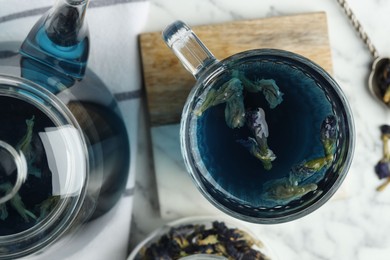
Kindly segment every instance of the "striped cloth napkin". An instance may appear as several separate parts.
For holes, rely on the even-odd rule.
[[[121,260],[126,259],[128,252],[128,241],[130,233],[131,214],[135,181],[135,175],[137,148],[137,130],[140,101],[141,76],[137,42],[137,36],[142,30],[147,18],[149,3],[145,0],[91,0],[87,13],[87,21],[89,26],[91,43],[90,56],[88,65],[109,87],[119,103],[127,128],[131,146],[131,164],[127,188],[119,203],[109,212],[103,216],[87,224],[71,241],[61,248],[55,247],[50,248],[40,255],[33,256],[27,259],[68,259]],[[54,4],[55,0],[0,0],[0,41],[17,41],[22,42],[36,21]]]

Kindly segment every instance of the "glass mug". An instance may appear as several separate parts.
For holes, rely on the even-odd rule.
[[[187,169],[199,190],[211,203],[224,212],[239,219],[256,223],[278,223],[290,221],[306,215],[317,209],[333,195],[342,183],[350,166],[354,147],[354,128],[350,107],[341,89],[328,73],[311,61],[301,56],[287,51],[272,49],[259,49],[242,52],[220,61],[215,58],[187,25],[177,20],[163,31],[163,39],[197,81],[189,95],[182,113],[180,136],[182,153]]]

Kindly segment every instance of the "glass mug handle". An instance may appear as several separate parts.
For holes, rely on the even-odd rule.
[[[197,79],[207,67],[217,62],[216,58],[213,55],[207,48],[199,39],[196,35],[184,22],[180,21],[176,21],[166,27],[162,33],[163,39],[167,45],[173,52],[178,58],[184,67]]]

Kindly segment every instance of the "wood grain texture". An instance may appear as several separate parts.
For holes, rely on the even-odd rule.
[[[281,49],[294,52],[303,55],[318,64],[330,73],[332,72],[332,66],[327,27],[326,14],[321,12],[289,16],[267,18],[254,20],[238,21],[220,24],[200,26],[193,26],[192,29],[213,54],[216,58],[220,60],[238,52],[252,49],[271,48]],[[139,39],[143,70],[144,86],[145,86],[151,123],[152,126],[175,123],[179,123],[182,110],[188,94],[196,81],[184,68],[175,56],[162,40],[161,32],[141,34]]]

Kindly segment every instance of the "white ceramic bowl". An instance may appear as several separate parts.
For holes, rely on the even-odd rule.
[[[145,260],[140,256],[140,252],[152,244],[158,241],[163,235],[168,234],[171,228],[176,228],[181,226],[190,225],[204,225],[206,229],[211,228],[214,221],[223,222],[228,229],[234,228],[243,231],[251,237],[255,243],[251,248],[261,252],[264,256],[264,259],[269,260],[277,260],[276,256],[268,246],[261,240],[255,235],[245,226],[236,221],[229,219],[218,217],[187,217],[189,218],[184,218],[168,223],[154,231],[145,238],[141,243],[136,246],[129,256],[127,260]],[[224,257],[216,257],[215,255],[197,254],[198,255],[187,256],[179,259],[195,259],[199,260],[214,259],[216,260],[229,259]],[[177,259],[176,257],[171,259]]]

